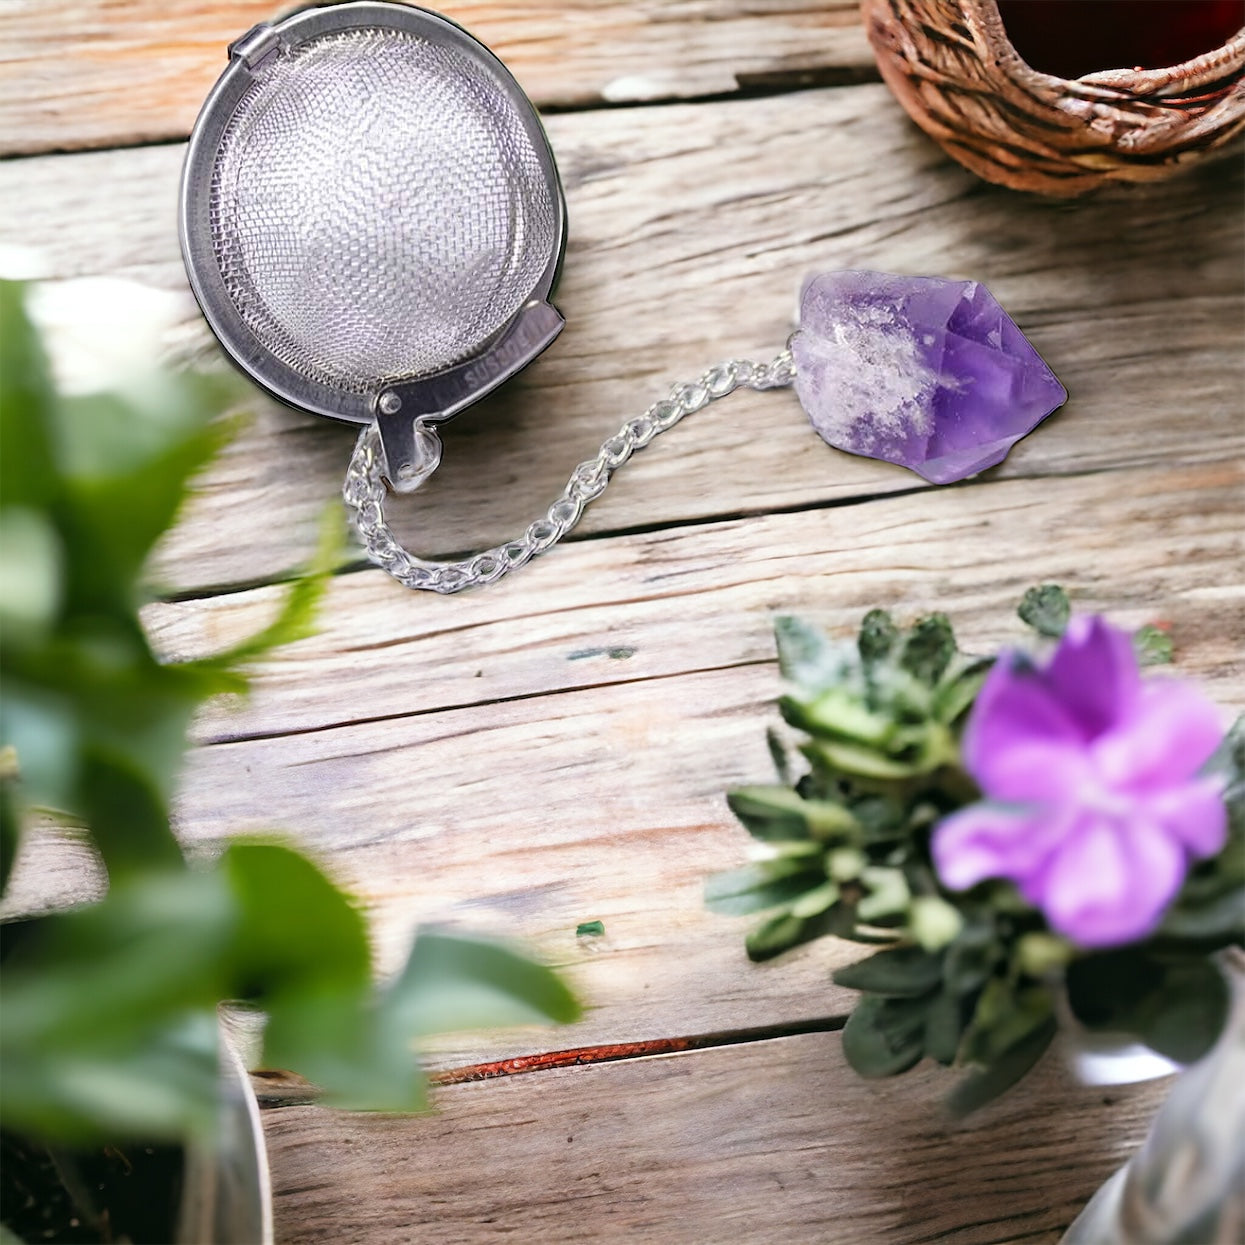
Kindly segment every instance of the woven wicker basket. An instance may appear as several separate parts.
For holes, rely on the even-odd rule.
[[[1228,38],[1224,45],[1174,67],[1159,69],[1107,69],[1070,80],[1032,69],[1012,46],[996,0],[862,0],[863,17],[883,77],[914,120],[956,159],[983,178],[1016,188],[1070,198],[1109,182],[1141,182],[1165,177],[1210,153],[1228,151],[1234,139],[1245,137],[1245,28]]]

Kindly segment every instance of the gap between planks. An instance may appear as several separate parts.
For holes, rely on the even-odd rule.
[[[517,1056],[431,1072],[428,1083],[436,1088],[567,1068],[665,1056],[810,1034],[840,1032],[846,1023],[847,1014],[746,1028],[672,1037],[577,1047]],[[258,1068],[251,1071],[252,1084],[261,1107],[268,1109],[314,1104],[321,1094],[317,1086],[296,1075],[280,1070]]]
[[[714,0],[713,6],[657,0],[608,3],[601,0],[438,0],[437,8],[466,27],[501,57],[539,108],[562,110],[612,104],[709,97],[793,83],[853,80],[876,73],[855,0],[770,0],[761,8],[747,0]],[[82,0],[6,0],[0,15],[0,154],[124,146],[185,137],[209,88],[226,64],[226,45],[258,22],[272,20],[291,6],[266,0],[215,0],[171,6],[158,0],[113,0],[105,7]]]
[[[1104,197],[1068,208],[985,187],[949,162],[911,126],[883,87],[870,85],[766,99],[551,117],[550,131],[567,183],[572,238],[557,300],[569,325],[555,346],[516,381],[446,428],[444,465],[420,494],[389,507],[398,534],[426,556],[489,545],[518,531],[560,492],[570,468],[677,379],[687,379],[724,356],[771,355],[788,335],[798,282],[810,270],[849,266],[984,279],[1053,365],[1073,395],[1067,407],[1017,448],[993,478],[1112,470],[1115,466],[1210,461],[1242,451],[1242,239],[1239,224],[1240,168],[1226,164],[1115,199]],[[913,477],[890,466],[828,452],[789,393],[737,394],[683,424],[630,464],[580,524],[584,535],[811,506],[911,489]],[[172,593],[282,578],[306,555],[319,512],[338,495],[354,431],[253,398],[253,422],[208,474],[184,521],[160,550],[156,573]],[[172,221],[180,153],[171,148],[45,157],[0,167],[0,235],[43,250],[51,276],[122,275],[180,293],[169,345],[199,357],[217,357],[185,284]],[[705,238],[714,238],[715,260],[695,260]],[[108,220],[98,214],[99,187],[108,187]]]
[[[984,1245],[1032,1238],[1054,1243],[1102,1179],[1136,1146],[1168,1084],[1164,1081],[1105,1090],[1075,1086],[1052,1055],[1002,1100],[962,1122],[949,1122],[938,1106],[955,1075],[927,1065],[886,1081],[864,1081],[847,1069],[836,1034],[812,1034],[749,1044],[443,1088],[435,1093],[436,1114],[420,1117],[360,1116],[309,1106],[263,1113],[272,1166],[278,1234],[291,1245],[330,1238],[346,1245],[419,1241],[423,1245],[505,1241],[696,1245],[725,1240],[757,1245],[813,1240],[829,1245]]]

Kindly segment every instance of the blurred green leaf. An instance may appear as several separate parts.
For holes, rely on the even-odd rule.
[[[962,1053],[966,1061],[989,1065],[1001,1057],[1028,1034],[1043,1024],[1053,1014],[1054,1000],[1050,989],[1045,983],[1021,985],[1000,976],[990,980],[980,994],[964,1035]]]
[[[1081,958],[1070,965],[1067,974],[1068,999],[1074,1015],[1090,1030],[1126,1033],[1177,1062],[1192,1062],[1207,1052],[1217,1039],[1227,1019],[1230,1000],[1227,984],[1218,967],[1204,955],[1159,957],[1144,947],[1130,947]]]
[[[0,628],[29,635],[45,630],[53,623],[61,603],[61,575],[62,553],[59,536],[54,527],[42,513],[7,505],[0,509]]]
[[[60,407],[61,440],[67,451],[62,485],[65,491],[59,510],[66,561],[66,589],[69,610],[84,614],[97,612],[125,614],[138,603],[138,577],[154,543],[172,523],[186,495],[189,480],[221,449],[228,435],[228,427],[207,420],[217,407],[206,398],[220,389],[204,379],[186,373],[168,404],[153,410],[114,394],[98,394],[63,400]]]
[[[191,669],[228,674],[278,648],[313,635],[316,615],[333,571],[340,561],[345,543],[346,529],[339,504],[335,502],[322,513],[316,549],[305,571],[288,585],[278,615],[259,632],[226,651],[186,665]]]
[[[52,415],[56,401],[45,354],[23,307],[23,287],[18,283],[0,280],[0,506],[26,508],[36,513],[42,511],[60,491],[55,471]]]
[[[1192,1063],[1208,1053],[1220,1036],[1227,1021],[1231,1002],[1228,984],[1219,968],[1208,958],[1199,958],[1170,965],[1164,973],[1161,1003],[1144,1015],[1143,1023],[1135,1031],[1146,1045],[1178,1063]]]
[[[21,835],[21,822],[16,803],[13,781],[0,776],[0,896],[4,893],[20,845]]]
[[[207,697],[247,687],[243,665],[310,632],[315,608],[343,548],[340,506],[326,510],[314,566],[290,586],[272,623],[227,652],[193,662],[159,662],[138,617],[147,556],[174,519],[197,474],[232,429],[218,418],[236,390],[232,379],[191,374],[154,375],[117,393],[57,396],[16,287],[0,284],[0,481],[0,670],[5,688],[0,714],[0,865],[6,878],[20,835],[21,804],[40,803],[81,817],[107,868],[111,888],[100,903],[5,928],[5,965],[0,1023],[0,1084],[6,1125],[69,1141],[115,1132],[174,1138],[206,1132],[216,1113],[216,1006],[222,998],[257,1003],[269,1012],[264,1039],[268,1057],[322,1085],[329,1104],[396,1110],[425,1105],[424,1078],[411,1047],[416,1034],[452,1026],[574,1019],[579,1007],[555,975],[511,949],[477,940],[425,934],[399,980],[381,991],[373,984],[364,918],[316,866],[286,846],[252,841],[234,843],[209,867],[186,867],[168,813],[192,715]]]
[[[117,883],[100,902],[33,920],[23,928],[6,927],[3,1007],[0,1011],[0,1051],[6,1056],[28,1047],[45,1055],[99,1043],[122,1044],[126,1037],[197,1006],[212,1007],[230,992],[225,958],[236,922],[230,895],[216,872],[151,871]],[[0,1077],[8,1077],[7,1058],[0,1058]]]
[[[1050,638],[1060,638],[1065,631],[1071,615],[1071,607],[1068,597],[1062,588],[1052,583],[1031,588],[1026,592],[1018,608],[1017,612],[1021,620],[1041,635]]]
[[[582,1013],[576,998],[556,974],[507,944],[488,938],[425,928],[418,931],[407,965],[386,992],[385,1007],[403,1030],[422,1035],[500,1026],[574,1022]]]
[[[786,747],[779,734],[773,727],[768,727],[766,733],[766,743],[777,776],[780,782],[787,785],[791,784],[790,758]]]
[[[1231,869],[1226,860],[1219,870],[1187,879],[1178,902],[1167,911],[1155,936],[1159,943],[1184,943],[1212,949],[1240,944],[1245,930],[1245,878],[1236,875],[1241,871]]]
[[[238,919],[233,938],[234,974],[241,983],[240,996],[274,1006],[284,997],[312,989],[318,992],[365,992],[370,980],[371,958],[363,916],[350,901],[314,864],[289,848],[275,843],[236,840],[227,849],[220,864],[237,905]]]
[[[325,1105],[346,1109],[400,1111],[423,1110],[427,1104],[425,1078],[412,1047],[411,1033],[390,1022],[378,1000],[365,989],[306,988],[284,993],[269,1005],[269,1017],[264,1034],[264,1060],[271,1066],[291,1068],[321,1088]]]
[[[181,1142],[191,1136],[206,1143],[213,1139],[218,1117],[219,1069],[215,1015],[209,1011],[194,1011],[168,1017],[107,1041],[95,1040],[49,1053],[24,1050],[4,1055],[3,1094],[5,1127],[62,1142],[87,1143],[124,1136]]]
[[[911,760],[899,760],[871,748],[842,742],[819,739],[805,745],[804,751],[811,759],[831,770],[852,777],[889,781],[911,779],[930,772],[946,762],[946,754],[933,748]]]
[[[126,874],[149,869],[174,869],[184,863],[180,847],[170,828],[167,809],[159,792],[153,788],[150,778],[127,757],[114,755],[95,747],[83,750],[79,779],[79,794],[73,805],[83,815],[91,830],[92,837],[114,883]]]
[[[942,982],[942,955],[930,954],[917,947],[898,947],[889,949],[835,971],[832,978],[836,984],[857,990],[892,997],[917,997],[927,994]]]
[[[982,989],[1003,958],[1003,951],[992,925],[969,922],[947,948],[944,960],[944,979],[952,991],[962,997]]]

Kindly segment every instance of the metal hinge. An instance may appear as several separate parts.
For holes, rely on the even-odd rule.
[[[254,69],[280,49],[281,42],[277,28],[268,23],[259,23],[229,45],[228,54],[230,59],[240,59],[248,69]]]

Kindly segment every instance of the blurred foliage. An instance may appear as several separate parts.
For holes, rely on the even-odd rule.
[[[400,1110],[423,1107],[426,1087],[410,1043],[420,1034],[463,1028],[575,1019],[579,1006],[557,976],[502,943],[428,930],[418,933],[405,969],[387,984],[375,985],[364,919],[355,905],[311,862],[277,842],[237,841],[212,863],[187,862],[170,825],[169,808],[193,713],[209,696],[246,689],[244,664],[307,633],[340,544],[340,517],[330,516],[311,572],[292,583],[276,618],[259,635],[220,655],[197,661],[163,662],[153,653],[139,618],[145,562],[185,500],[193,478],[222,446],[231,426],[215,417],[236,393],[229,379],[188,373],[139,378],[123,391],[69,397],[56,392],[38,334],[25,314],[21,286],[0,282],[0,843],[5,883],[19,846],[25,810],[33,805],[62,811],[83,824],[108,873],[109,892],[99,903],[4,927],[4,969],[0,995],[0,1090],[4,1126],[58,1142],[129,1136],[153,1139],[211,1135],[216,1112],[218,1002],[245,1001],[265,1011],[264,1062],[296,1071],[323,1088],[326,1102],[345,1107]]]
[[[882,947],[871,956],[834,973],[834,981],[863,993],[843,1031],[844,1054],[856,1071],[869,1078],[903,1073],[925,1058],[969,1070],[947,1099],[957,1115],[976,1109],[1013,1085],[1036,1063],[1054,1036],[1061,997],[1084,1027],[1132,1037],[1179,1061],[1193,1060],[1211,1047],[1227,1016],[1228,993],[1214,954],[1245,934],[1245,720],[1237,723],[1208,767],[1224,773],[1231,830],[1219,856],[1195,865],[1157,932],[1142,943],[1109,951],[1085,952],[1054,933],[1008,881],[988,881],[960,894],[942,889],[929,856],[930,833],[942,817],[980,798],[974,782],[961,766],[959,741],[968,713],[993,661],[961,654],[947,618],[937,614],[902,629],[881,609],[865,616],[855,643],[837,641],[797,619],[779,618],[775,628],[780,669],[792,689],[778,701],[782,717],[800,733],[801,772],[771,731],[769,743],[781,781],[729,792],[728,807],[761,846],[762,859],[708,879],[708,907],[723,914],[765,914],[745,938],[749,958],[762,961],[826,934]],[[1018,613],[1042,638],[1058,639],[1071,617],[1068,599],[1058,586],[1045,585],[1026,594]],[[1139,634],[1138,651],[1156,661],[1171,649],[1162,633],[1148,627]]]

